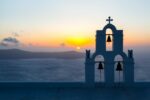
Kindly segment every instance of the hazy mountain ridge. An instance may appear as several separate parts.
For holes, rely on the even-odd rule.
[[[57,52],[34,52],[26,51],[18,49],[2,49],[4,50],[0,50],[0,59],[23,59],[38,58],[57,58],[68,59],[72,59],[83,58],[85,54],[80,52],[74,51]]]

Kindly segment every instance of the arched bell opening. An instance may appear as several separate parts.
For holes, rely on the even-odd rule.
[[[113,51],[113,33],[112,29],[108,28],[107,30],[106,28],[106,51]]]
[[[123,57],[120,55],[116,55],[114,59],[115,64],[114,65],[114,82],[115,82],[119,83],[124,81],[123,70]]]
[[[97,55],[95,58],[95,81],[98,82],[104,82],[105,81],[104,78],[104,57],[101,55]]]

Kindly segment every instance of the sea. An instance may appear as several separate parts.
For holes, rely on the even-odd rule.
[[[85,80],[85,68],[84,64],[85,60],[84,58],[76,59],[70,59],[48,58],[44,58],[40,59],[36,58],[37,59],[16,59],[4,60],[0,60],[0,82],[84,82]],[[140,81],[138,82],[144,81],[149,82],[150,80],[150,54],[138,54],[138,53],[134,55],[135,60],[134,75],[135,81]],[[95,80],[98,81],[99,79],[99,75],[97,74],[95,74]]]

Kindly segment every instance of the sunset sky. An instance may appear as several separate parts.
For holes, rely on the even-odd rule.
[[[95,38],[96,30],[100,30],[107,24],[106,20],[110,15],[114,19],[113,24],[119,29],[124,29],[124,43],[125,47],[137,49],[140,48],[150,48],[150,0],[0,0],[0,48],[18,48],[26,50],[37,51],[55,51],[78,50],[82,50],[89,49],[94,49],[95,43]]]

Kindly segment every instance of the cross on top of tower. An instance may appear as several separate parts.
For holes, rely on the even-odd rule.
[[[112,21],[114,20],[110,18],[112,17],[109,16],[108,19],[105,20],[109,22],[109,25],[111,21]]]

